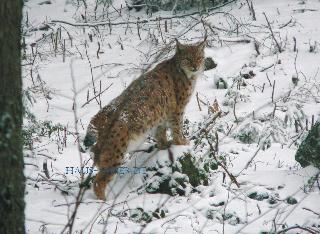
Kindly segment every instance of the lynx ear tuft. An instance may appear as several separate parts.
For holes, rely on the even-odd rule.
[[[207,41],[207,31],[205,31],[205,35],[204,38],[203,43]]]
[[[176,46],[177,50],[181,50],[183,47],[181,43],[179,42],[177,38],[175,38],[176,44]]]

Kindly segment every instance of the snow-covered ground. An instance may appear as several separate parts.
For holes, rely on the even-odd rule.
[[[253,20],[246,1],[239,0],[201,16],[195,15],[164,20],[152,20],[159,16],[171,18],[171,12],[158,12],[149,17],[143,12],[128,11],[123,1],[114,1],[113,7],[106,8],[104,16],[101,5],[94,16],[94,1],[88,1],[87,10],[81,1],[50,0],[51,4],[41,4],[45,0],[28,0],[24,8],[24,40],[26,44],[25,57],[22,62],[24,87],[33,104],[26,100],[27,107],[35,116],[40,128],[47,124],[47,128],[39,129],[43,136],[37,137],[33,134],[33,148],[25,150],[26,200],[26,221],[27,233],[61,233],[75,209],[75,198],[79,190],[80,173],[66,171],[66,167],[79,167],[82,163],[91,167],[90,155],[86,153],[79,155],[77,141],[81,139],[92,116],[103,106],[117,96],[151,64],[160,62],[174,53],[174,37],[187,44],[202,39],[206,27],[208,34],[208,45],[204,52],[218,64],[216,68],[205,72],[198,80],[195,91],[186,108],[185,116],[190,122],[190,130],[212,117],[208,110],[216,99],[223,113],[210,131],[219,133],[219,154],[224,156],[228,171],[234,175],[240,185],[239,189],[225,174],[223,168],[211,172],[209,185],[198,187],[199,192],[180,197],[136,191],[144,182],[143,175],[117,175],[110,184],[106,202],[96,200],[91,188],[86,191],[77,212],[73,229],[74,233],[175,233],[277,233],[283,229],[300,225],[286,233],[303,233],[302,227],[310,228],[316,233],[320,231],[320,183],[311,179],[320,171],[313,167],[301,168],[294,158],[298,146],[312,123],[312,117],[315,122],[320,114],[320,0],[254,0],[253,5],[257,20]],[[124,167],[153,167],[157,161],[169,161],[168,151],[159,151],[155,153],[136,152],[126,159]],[[204,154],[192,140],[190,146],[171,146],[175,159],[185,152],[192,152],[200,157]],[[145,213],[154,212],[157,208],[164,211],[164,217],[154,217],[147,223],[138,219],[141,211],[141,207]],[[257,130],[257,135],[251,144],[242,143],[237,136],[251,129]],[[101,26],[92,27],[80,25],[74,26],[54,20],[78,23],[106,22]],[[215,82],[220,78],[228,82],[228,89],[217,89]],[[250,71],[255,74],[248,79],[242,77]],[[296,77],[300,80],[295,87],[291,79]],[[139,20],[152,19],[146,23],[133,23]],[[94,99],[94,90],[103,93]],[[49,30],[36,30],[48,24]],[[147,148],[151,145],[146,141],[141,148]],[[295,126],[295,119],[300,121],[300,125]],[[263,148],[268,142],[270,147]]]

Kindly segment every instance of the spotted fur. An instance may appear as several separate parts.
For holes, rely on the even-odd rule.
[[[184,109],[189,100],[194,88],[197,77],[201,74],[204,68],[204,54],[205,40],[199,43],[190,45],[182,44],[176,40],[176,53],[172,58],[162,62],[153,69],[143,75],[134,81],[125,89],[121,95],[114,99],[111,103],[100,110],[92,119],[88,127],[86,136],[84,142],[85,147],[90,149],[94,156],[94,163],[100,169],[94,180],[94,191],[98,199],[105,199],[105,190],[106,186],[113,176],[109,173],[106,173],[104,169],[117,167],[122,164],[123,155],[134,142],[141,139],[151,129],[156,129],[155,134],[158,148],[163,149],[168,147],[168,143],[166,133],[167,128],[171,129],[173,139],[172,143],[178,145],[184,145],[189,143],[182,133],[182,125]]]

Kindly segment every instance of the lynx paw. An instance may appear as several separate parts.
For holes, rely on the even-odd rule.
[[[105,201],[106,200],[105,191],[100,188],[95,184],[94,185],[94,192],[97,198],[97,199]]]

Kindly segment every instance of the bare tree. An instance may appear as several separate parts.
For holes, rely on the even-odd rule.
[[[23,159],[21,133],[22,117],[23,110],[22,101],[22,88],[20,58],[20,36],[22,12],[22,8],[23,4],[22,0],[12,0],[8,1],[0,1],[0,94],[0,186],[0,233],[25,233],[24,220],[24,209],[25,205],[24,200],[25,181],[23,171]]]

